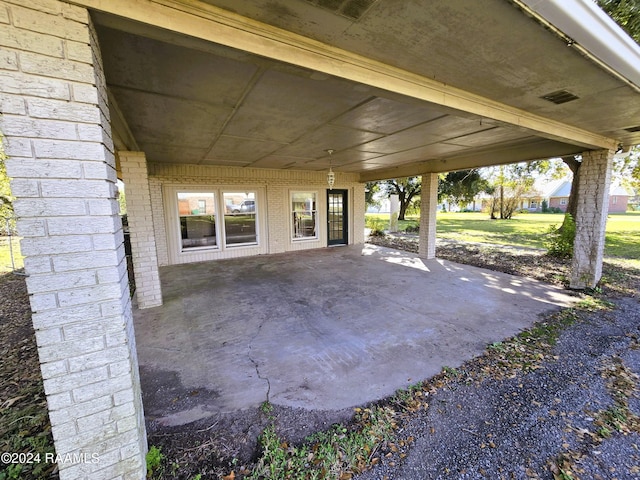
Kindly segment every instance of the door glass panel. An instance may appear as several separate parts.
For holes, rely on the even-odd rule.
[[[330,193],[329,196],[328,214],[329,228],[329,241],[343,240],[343,197],[342,193]]]
[[[244,193],[224,192],[223,196],[225,207],[224,223],[225,235],[225,244],[229,246],[245,244],[257,244],[256,214],[257,210],[256,205],[256,198],[255,192],[242,192]]]
[[[183,251],[188,249],[217,246],[216,236],[215,215],[215,195],[211,192],[193,193],[195,192],[177,192],[181,234],[181,245]]]
[[[327,213],[328,235],[328,245],[340,245],[348,243],[347,214],[347,190],[327,190]]]

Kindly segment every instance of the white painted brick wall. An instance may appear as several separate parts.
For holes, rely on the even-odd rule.
[[[430,259],[435,258],[436,234],[437,195],[438,181],[438,175],[431,173],[422,176],[421,210],[419,234],[419,256],[423,258]]]
[[[143,152],[119,152],[122,175],[126,190],[127,213],[132,251],[133,268],[136,286],[136,296],[139,308],[151,308],[162,304],[161,288],[159,275],[155,233],[151,208],[151,201],[147,171],[147,162]]]
[[[606,226],[608,211],[608,204],[612,165],[614,151],[600,150],[582,153],[582,163],[574,187],[578,189],[578,201],[576,219],[576,233],[570,283],[570,288],[581,289],[595,287],[601,278]]]
[[[99,479],[145,478],[146,442],[122,234],[115,194],[115,169],[104,78],[95,34],[86,10],[57,0],[0,0],[0,129],[7,138],[7,171],[12,180],[19,234],[24,237],[22,243],[34,326],[56,450],[61,455],[80,452],[100,454],[98,463],[59,464],[61,480],[84,478]]]
[[[326,214],[326,172],[206,166],[183,164],[177,165],[154,163],[149,159],[148,169],[151,203],[159,265],[245,256],[260,253],[273,253],[323,247],[327,247]],[[166,218],[166,211],[170,206],[166,206],[162,187],[167,185],[200,186],[215,189],[239,187],[244,186],[264,192],[266,205],[258,205],[258,220],[268,225],[260,249],[235,249],[190,255],[186,258],[177,258],[170,250],[173,246],[166,240],[173,232],[166,227],[171,221]],[[290,192],[295,190],[311,190],[317,192],[317,200],[319,235],[317,240],[296,242],[291,240],[290,213]],[[348,189],[349,215],[349,244],[364,243],[364,184],[358,182],[358,175],[337,172],[334,189]]]

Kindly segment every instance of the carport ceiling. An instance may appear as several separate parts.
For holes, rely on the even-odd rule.
[[[593,146],[559,135],[446,106],[262,56],[108,14],[95,12],[110,98],[116,145],[119,149],[143,150],[151,162],[315,170],[329,168],[327,149],[335,150],[331,160],[334,170],[361,173],[363,179],[441,171],[579,153]],[[247,17],[463,90],[493,102],[627,144],[640,143],[640,133],[632,129],[640,124],[640,94],[596,65],[506,0],[411,1],[343,0],[207,0],[211,4]],[[541,97],[556,91],[568,91],[578,99],[558,105]]]

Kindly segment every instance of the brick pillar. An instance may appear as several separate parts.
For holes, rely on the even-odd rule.
[[[162,305],[162,296],[158,268],[158,262],[152,212],[146,157],[143,152],[118,151],[118,154],[126,190],[127,215],[130,233],[134,274],[136,285],[136,296],[139,308],[143,309]]]
[[[426,259],[431,259],[435,258],[436,234],[437,195],[438,183],[438,175],[434,173],[422,175],[420,224],[419,235],[419,256]]]
[[[582,164],[579,170],[578,176],[574,181],[574,188],[578,188],[578,204],[576,218],[576,235],[574,243],[574,251],[571,274],[570,287],[575,289],[594,288],[601,277],[606,225],[608,210],[608,201],[612,167],[613,151],[605,150],[584,152],[582,156]]]
[[[8,168],[22,243],[33,320],[56,452],[62,456],[70,454],[69,461],[59,462],[60,479],[140,479],[145,477],[146,439],[122,232],[115,192],[116,175],[104,79],[97,39],[87,10],[59,1],[21,2],[0,0],[0,20],[2,51],[0,58],[0,98],[1,108],[0,127],[7,139]]]

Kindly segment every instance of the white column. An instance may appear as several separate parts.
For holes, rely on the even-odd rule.
[[[118,151],[126,195],[127,215],[131,244],[134,275],[136,287],[136,296],[139,308],[144,309],[162,305],[162,297],[158,266],[158,261],[154,228],[146,158],[144,152]]]
[[[398,221],[399,217],[400,207],[399,195],[395,194],[389,195],[390,207],[390,215],[389,230],[392,234],[398,232]]]
[[[56,451],[60,456],[78,459],[58,463],[60,479],[140,479],[145,477],[146,438],[121,225],[116,197],[116,176],[105,84],[97,39],[87,10],[56,0],[11,3],[0,0],[3,51],[0,57],[0,101],[1,107],[0,128],[7,138],[7,172],[10,177],[22,243],[32,315]]]
[[[420,220],[419,239],[419,256],[426,259],[431,259],[435,258],[436,242],[436,227],[437,201],[438,175],[434,173],[422,175],[421,198]]]
[[[602,266],[608,208],[608,203],[613,156],[614,151],[604,150],[584,152],[582,156],[582,163],[578,175],[574,180],[574,188],[578,188],[578,203],[575,221],[576,225],[576,232],[570,282],[570,287],[576,289],[592,288],[596,286],[602,275]]]

